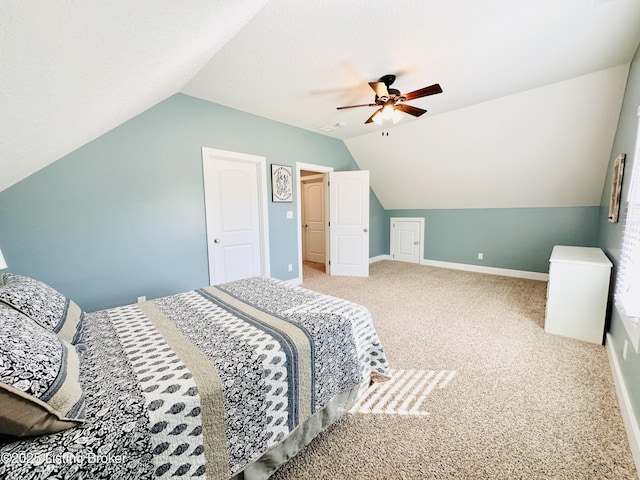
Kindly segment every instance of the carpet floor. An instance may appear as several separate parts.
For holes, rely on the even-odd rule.
[[[306,264],[302,286],[365,305],[370,311],[394,374],[390,381],[375,385],[364,400],[273,475],[273,480],[305,479],[638,479],[622,421],[605,347],[544,333],[546,282],[497,276],[390,261],[372,263],[369,278],[330,277]]]

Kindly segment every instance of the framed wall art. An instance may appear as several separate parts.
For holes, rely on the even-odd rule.
[[[614,223],[618,221],[619,212],[623,177],[624,165],[626,155],[621,153],[614,161],[612,180],[612,186],[608,217],[608,221]]]
[[[292,167],[273,164],[271,165],[272,181],[272,202],[293,202],[293,196]]]

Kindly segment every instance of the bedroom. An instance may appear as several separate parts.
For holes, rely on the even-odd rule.
[[[388,221],[391,216],[426,216],[428,225],[426,259],[478,266],[477,251],[486,253],[481,266],[546,273],[551,246],[557,243],[598,246],[616,258],[623,225],[607,223],[601,212],[606,206],[611,159],[618,153],[633,153],[637,120],[635,110],[640,103],[637,41],[638,9],[634,2],[577,2],[587,12],[605,16],[613,9],[618,23],[624,16],[631,32],[616,44],[621,59],[565,79],[560,71],[553,81],[513,91],[487,92],[483,102],[438,114],[438,101],[460,101],[436,70],[402,76],[396,82],[402,89],[441,81],[445,93],[422,104],[431,112],[418,121],[401,123],[382,138],[378,131],[345,140],[317,133],[315,123],[306,130],[179,92],[209,57],[202,59],[225,42],[184,55],[192,46],[187,40],[179,44],[185,49],[142,66],[105,59],[105,83],[87,76],[89,85],[75,85],[61,73],[80,53],[68,44],[57,64],[35,55],[30,65],[17,47],[14,51],[17,80],[8,85],[14,96],[4,97],[2,126],[3,190],[0,194],[0,248],[11,270],[50,282],[89,311],[134,302],[139,295],[152,298],[208,285],[200,150],[204,146],[265,156],[268,162],[294,166],[296,162],[331,166],[336,170],[370,169],[372,173],[370,257],[389,255]],[[297,228],[286,216],[293,204],[269,204],[271,275],[287,280],[297,278]],[[388,148],[418,157],[456,156],[426,179],[414,176],[416,182],[447,187],[435,197],[451,202],[444,206],[424,197],[426,189],[398,180],[383,184],[379,179],[391,174],[388,166],[367,163],[388,159]],[[299,86],[307,91],[347,87],[411,65],[396,65],[395,60],[372,59],[363,76],[350,75],[348,64],[321,54],[324,81]],[[495,168],[506,165],[526,167],[529,153],[547,159],[545,178],[522,169],[515,170],[522,192],[537,196],[495,206]],[[23,27],[43,30],[43,38],[31,37],[31,45],[18,30],[14,40],[48,56],[44,41],[55,43],[63,19],[54,5],[48,15],[33,17],[40,5],[22,16],[2,15],[23,20]],[[482,143],[475,137],[441,136],[450,144],[442,146],[430,132],[447,132],[448,125],[457,124],[479,134],[486,117],[521,130],[500,133],[500,144],[491,135]],[[536,148],[555,126],[547,122],[564,112],[570,116],[568,130],[560,130],[563,137],[580,138],[580,142],[554,143],[550,153]],[[625,360],[623,374],[636,412],[640,407],[640,393],[633,387],[640,365],[637,353]],[[436,143],[432,150],[416,154],[407,138],[417,133],[426,141]],[[611,333],[619,356],[626,337],[614,312]],[[318,95],[330,119],[344,98]],[[591,107],[606,116],[607,133],[593,128]],[[486,166],[487,178],[476,161],[477,152],[504,162]],[[398,184],[417,201],[407,204],[393,193]],[[552,193],[570,195],[547,205],[538,196]],[[265,2],[246,2],[245,21]],[[573,48],[577,63],[598,52]],[[354,109],[353,126],[364,122],[367,110]],[[244,45],[241,37],[224,52],[223,60]],[[71,41],[85,32],[79,23],[68,34]],[[586,157],[595,163],[592,172],[579,167]],[[185,30],[198,26],[197,19],[184,17]],[[202,22],[222,13],[203,9]],[[269,2],[265,7],[290,7],[286,2]],[[69,88],[77,88],[84,96],[72,97]],[[471,70],[474,80],[481,81],[480,70]],[[70,21],[89,14],[78,10]],[[464,142],[482,149],[469,152]],[[490,11],[501,2],[486,2]],[[241,18],[227,24],[240,28]],[[132,26],[123,19],[120,30]],[[561,184],[545,183],[551,176]],[[368,56],[353,60],[366,64]],[[341,79],[331,79],[342,68]],[[570,171],[557,171],[559,163]],[[360,101],[370,100],[367,90]],[[94,108],[95,98],[105,101]],[[178,42],[166,34],[166,42]],[[392,172],[400,172],[397,161]],[[531,189],[522,187],[530,179]]]

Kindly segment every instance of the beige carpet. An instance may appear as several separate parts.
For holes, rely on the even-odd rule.
[[[373,391],[362,404],[321,435],[273,476],[273,480],[298,479],[636,479],[637,475],[630,452],[604,347],[543,332],[546,282],[510,278],[387,261],[372,264],[369,278],[330,277],[306,264],[304,286],[365,305],[370,310],[395,376],[386,390]]]

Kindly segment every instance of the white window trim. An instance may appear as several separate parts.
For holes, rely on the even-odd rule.
[[[624,304],[620,299],[616,299],[615,304],[616,308],[624,326],[630,339],[632,345],[636,353],[638,353],[640,348],[640,325],[637,317],[631,317],[627,315],[624,309]]]
[[[619,266],[619,272],[616,281],[615,305],[635,350],[639,352],[640,342],[640,166],[640,122],[639,122],[635,148],[633,170],[627,200],[627,206],[623,238],[623,243]],[[628,241],[627,236],[631,230],[632,241]],[[640,118],[640,106],[636,112]]]

